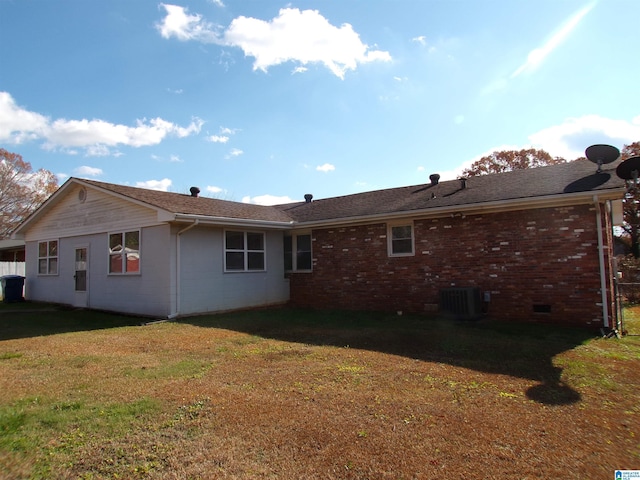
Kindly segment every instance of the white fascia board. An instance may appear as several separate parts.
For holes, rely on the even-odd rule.
[[[621,199],[627,189],[622,187],[616,189],[552,195],[544,197],[525,198],[482,203],[437,207],[425,209],[396,212],[354,217],[348,217],[308,222],[296,222],[292,227],[296,229],[301,228],[324,228],[345,225],[376,223],[381,223],[396,219],[421,218],[436,218],[458,213],[468,215],[494,213],[522,210],[559,207],[577,205],[593,204],[595,195],[600,201]]]
[[[246,219],[226,217],[222,217],[190,214],[175,214],[175,218],[173,220],[176,222],[193,222],[197,220],[199,225],[206,225],[229,226],[283,230],[288,230],[292,228],[294,223],[293,221],[287,222]]]

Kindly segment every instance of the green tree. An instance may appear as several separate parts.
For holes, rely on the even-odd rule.
[[[43,169],[33,171],[31,164],[23,160],[22,156],[0,148],[0,239],[7,238],[14,229],[46,200],[58,187],[57,179],[50,171]]]

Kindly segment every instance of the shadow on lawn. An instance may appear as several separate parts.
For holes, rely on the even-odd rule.
[[[24,302],[16,303],[0,303],[0,341],[58,334],[63,333],[94,330],[142,324],[140,318],[82,309],[76,309],[48,304]]]
[[[267,338],[316,345],[326,345],[370,350],[432,362],[444,363],[485,372],[512,376],[534,380],[540,383],[528,389],[525,395],[532,400],[549,405],[571,404],[580,400],[580,394],[561,381],[561,369],[553,365],[552,360],[555,355],[573,348],[594,337],[593,333],[583,329],[545,325],[482,321],[478,322],[455,321],[432,317],[414,316],[398,316],[381,313],[361,312],[329,312],[286,309],[276,309],[199,317],[183,318],[181,322],[201,327],[222,328]]]

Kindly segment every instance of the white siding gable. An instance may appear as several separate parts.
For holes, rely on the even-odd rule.
[[[86,194],[83,201],[79,194],[82,187],[75,184],[63,197],[57,199],[49,211],[28,228],[25,239],[29,241],[48,238],[57,238],[131,229],[160,224],[157,211],[100,191],[92,188],[86,188]]]

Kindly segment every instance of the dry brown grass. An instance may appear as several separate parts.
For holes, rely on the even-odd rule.
[[[281,310],[195,318],[175,323],[63,332],[41,336],[10,334],[0,341],[0,422],[6,440],[0,440],[0,469],[6,478],[70,478],[227,479],[282,478],[361,479],[500,478],[612,478],[615,469],[640,469],[640,407],[636,398],[640,381],[640,337],[597,339],[593,334],[545,327],[455,323],[432,320],[337,313],[327,314]],[[11,321],[19,322],[30,314],[21,313]],[[78,312],[63,312],[68,318]]]

